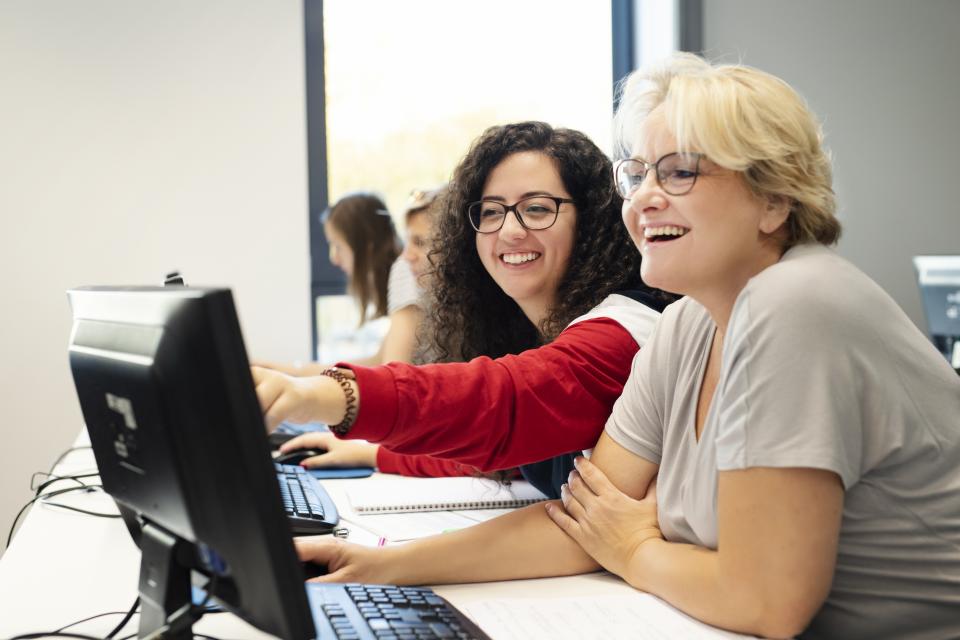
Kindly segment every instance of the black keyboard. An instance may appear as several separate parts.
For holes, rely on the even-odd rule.
[[[307,589],[319,640],[378,640],[473,639],[488,640],[489,636],[444,599],[428,588],[354,584],[325,584],[307,583]]]
[[[339,517],[335,504],[317,480],[304,468],[294,465],[275,464],[282,500],[294,535],[307,535],[328,533],[338,524]]]

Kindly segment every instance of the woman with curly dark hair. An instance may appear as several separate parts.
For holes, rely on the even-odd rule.
[[[667,298],[642,284],[639,256],[620,220],[609,159],[584,134],[534,121],[490,128],[476,142],[455,171],[438,225],[431,257],[434,264],[431,314],[433,341],[444,364],[416,367],[394,363],[382,367],[338,369],[319,377],[294,379],[259,367],[253,370],[270,427],[282,420],[335,422],[334,433],[375,441],[404,454],[434,454],[445,460],[340,445],[328,434],[307,434],[284,445],[283,452],[309,446],[329,449],[306,466],[374,462],[382,470],[421,475],[464,473],[458,462],[486,471],[545,461],[522,469],[530,480],[548,494],[555,494],[572,466],[570,452],[592,447],[627,377],[634,354],[645,341]]]
[[[443,360],[464,361],[482,355],[494,358],[531,349],[554,339],[574,319],[588,312],[613,292],[643,287],[640,275],[640,258],[620,221],[618,200],[612,191],[608,159],[584,134],[566,129],[552,129],[544,123],[525,123],[492,128],[479,138],[455,172],[444,215],[439,222],[436,237],[442,239],[430,254],[436,266],[432,324],[434,341]],[[488,270],[477,248],[478,234],[465,212],[483,197],[485,184],[493,170],[508,157],[525,151],[541,154],[553,163],[576,208],[576,224],[572,250],[565,270],[552,272],[555,286],[549,308],[533,315],[541,317],[535,322],[521,307],[522,301],[512,296],[508,277],[501,281],[496,264]],[[568,205],[559,205],[560,216]]]

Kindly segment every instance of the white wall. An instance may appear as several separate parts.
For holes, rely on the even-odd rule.
[[[960,3],[955,0],[704,0],[704,47],[709,58],[732,62],[740,61],[778,75],[797,88],[824,122],[827,146],[833,151],[835,180],[844,232],[838,249],[883,286],[921,327],[925,327],[911,256],[926,253],[960,253],[960,75]]]
[[[6,532],[17,508],[29,498],[29,473],[46,469],[58,453],[70,445],[83,426],[65,356],[71,317],[64,290],[83,284],[158,284],[169,269],[180,269],[190,283],[232,286],[250,354],[281,359],[309,357],[309,251],[307,201],[302,8],[300,0],[165,0],[159,3],[118,0],[3,0],[0,11],[0,274],[0,529]]]

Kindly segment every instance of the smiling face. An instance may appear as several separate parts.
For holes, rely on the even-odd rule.
[[[573,248],[576,226],[576,208],[571,202],[560,205],[557,221],[547,229],[531,231],[521,226],[516,216],[511,212],[507,214],[502,228],[496,233],[476,234],[476,246],[481,262],[499,287],[518,304],[529,319],[538,326],[556,302],[556,292],[566,271]],[[531,195],[546,195],[564,198],[570,198],[552,158],[538,152],[526,151],[509,155],[489,173],[480,198],[511,205]]]
[[[773,203],[755,196],[746,185],[741,174],[720,167],[704,156],[699,163],[699,174],[691,191],[681,197],[666,194],[652,170],[622,208],[624,223],[642,255],[642,275],[646,284],[672,292],[691,296],[707,306],[731,305],[748,279],[779,259],[783,245],[777,234],[789,212],[785,204]],[[668,154],[678,151],[676,140],[670,132],[661,106],[650,113],[640,131],[640,142],[633,150],[634,156],[651,163]]]

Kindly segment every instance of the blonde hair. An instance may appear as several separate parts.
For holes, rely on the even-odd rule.
[[[662,105],[667,124],[681,151],[700,152],[720,166],[741,172],[748,187],[758,196],[773,201],[784,199],[790,203],[785,248],[808,241],[832,245],[840,238],[841,226],[836,216],[830,157],[822,148],[822,133],[818,122],[801,97],[787,83],[776,77],[745,65],[714,65],[693,54],[676,53],[658,65],[634,72],[620,85],[620,101],[614,120],[615,137],[621,157],[627,157],[638,139],[642,122],[653,110]]]
[[[435,212],[447,191],[448,185],[444,184],[432,189],[416,189],[411,192],[406,208],[404,212],[404,217],[407,222],[414,216],[424,212],[433,214]]]

